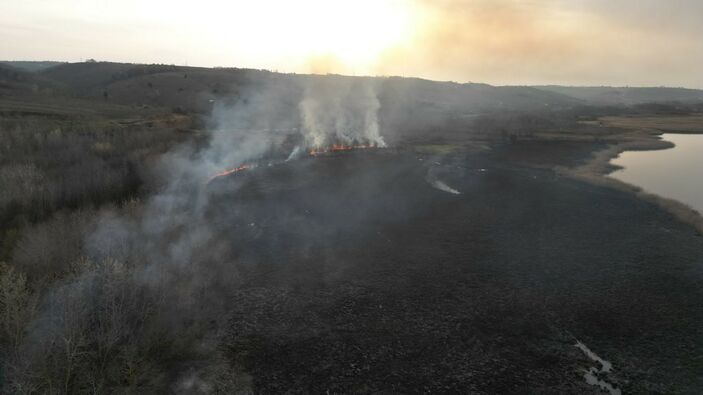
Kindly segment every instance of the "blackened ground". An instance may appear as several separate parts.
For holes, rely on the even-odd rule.
[[[489,154],[434,157],[394,152],[346,153],[256,169],[216,180],[209,215],[222,240],[213,259],[226,259],[238,279],[234,298],[223,303],[230,307],[229,326],[222,343],[233,364],[243,366],[252,376],[258,393],[420,393],[599,393],[584,383],[583,372],[595,364],[574,346],[577,339],[614,365],[614,372],[602,377],[627,393],[696,393],[703,385],[703,241],[691,228],[654,206],[625,193],[561,178],[550,172],[505,160],[506,153],[499,150]],[[456,195],[433,188],[427,179],[439,179],[462,194]]]

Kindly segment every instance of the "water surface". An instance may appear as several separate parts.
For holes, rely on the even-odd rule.
[[[651,151],[626,151],[611,162],[624,168],[613,173],[611,176],[625,182],[641,187],[645,190],[663,197],[674,199],[686,204],[703,214],[703,135],[681,134],[663,134],[663,139],[674,143],[675,147],[670,149]]]

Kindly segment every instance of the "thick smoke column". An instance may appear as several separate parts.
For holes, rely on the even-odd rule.
[[[304,97],[299,106],[302,126],[301,128],[307,148],[319,148],[341,143],[345,145],[366,144],[382,147],[386,145],[384,140],[380,133],[378,122],[379,101],[373,85],[369,80],[358,80],[342,77],[329,77],[316,80],[312,80],[305,88]]]

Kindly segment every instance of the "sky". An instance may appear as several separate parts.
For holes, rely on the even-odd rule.
[[[564,85],[679,86],[703,89],[703,0],[278,0],[183,1],[179,0],[0,0],[0,60],[54,60],[75,62],[87,59],[141,63],[157,63],[252,68],[301,73],[335,73],[357,75],[397,75],[463,82],[483,82],[498,85]]]

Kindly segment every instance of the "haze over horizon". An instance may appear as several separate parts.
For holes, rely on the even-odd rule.
[[[685,0],[664,2],[655,0],[591,1],[561,0],[439,0],[334,1],[306,0],[291,2],[270,0],[229,2],[206,0],[196,3],[183,1],[29,0],[18,2],[0,1],[0,58],[8,60],[52,60],[73,62],[91,58],[108,61],[258,68],[284,72],[411,76],[439,80],[483,82],[498,85],[557,85],[667,86],[703,88],[703,46],[699,42],[703,35],[703,1]]]

